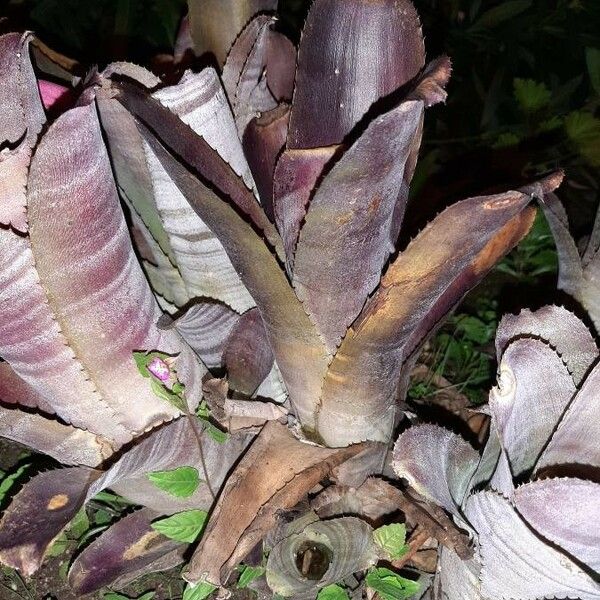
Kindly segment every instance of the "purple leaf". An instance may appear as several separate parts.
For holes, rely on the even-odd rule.
[[[481,593],[484,598],[578,598],[582,600],[598,599],[600,592],[600,585],[568,558],[537,537],[522,520],[506,499],[492,492],[481,492],[469,498],[466,505],[466,516],[477,531],[481,557]]]
[[[112,410],[113,418],[133,435],[176,415],[177,411],[153,394],[149,385],[144,385],[132,359],[133,350],[158,350],[171,355],[178,355],[178,376],[185,385],[191,402],[197,403],[204,370],[192,352],[176,333],[157,330],[155,324],[161,313],[134,255],[126,225],[119,203],[107,153],[104,147],[94,103],[65,112],[49,129],[38,146],[31,166],[28,188],[28,204],[32,250],[40,280],[48,295],[48,304],[59,323],[63,334],[72,344],[73,352],[83,364],[92,384]]]
[[[275,167],[279,156],[285,144],[289,117],[289,105],[281,104],[276,108],[263,114],[249,123],[245,131],[243,139],[243,146],[257,186],[261,203],[268,217],[273,221],[274,217],[273,208],[273,182]]]
[[[392,466],[398,476],[407,479],[409,483],[419,494],[441,506],[449,512],[458,516],[472,477],[480,461],[479,453],[461,437],[443,428],[433,425],[419,425],[410,428],[400,435],[394,447]]]
[[[359,313],[368,295],[378,284],[384,264],[395,248],[396,236],[408,196],[408,187],[404,177],[404,169],[410,154],[419,146],[423,109],[422,102],[405,102],[393,110],[375,119],[357,141],[345,151],[319,185],[310,203],[299,237],[294,260],[293,283],[297,293],[327,344],[328,351],[333,354],[349,326]]]
[[[128,580],[146,573],[169,569],[183,562],[183,553],[187,545],[169,539],[151,527],[151,521],[159,515],[148,509],[142,509],[124,517],[111,526],[82,551],[70,568],[68,579],[71,587],[78,594],[88,594],[107,586],[123,585],[125,576]]]
[[[449,311],[457,304],[467,291],[476,285],[501,256],[509,251],[529,230],[535,214],[534,209],[525,209],[531,197],[515,191],[493,196],[474,197],[458,203],[445,210],[417,236],[389,267],[378,288],[348,332],[331,364],[323,386],[320,411],[317,418],[319,432],[327,443],[335,446],[365,439],[388,441],[393,427],[396,401],[396,390],[403,366]]]
[[[598,419],[598,387],[600,383],[600,365],[596,365],[592,370],[569,405],[556,430],[547,445],[536,466],[536,470],[540,472],[543,468],[558,465],[589,465],[600,469],[600,446],[597,442],[600,437],[600,419]]]
[[[163,315],[158,322],[159,329],[170,329],[175,328],[203,361],[208,368],[217,368],[221,366],[223,353],[228,339],[231,332],[240,318],[240,315],[224,304],[217,302],[196,302],[188,310],[174,320],[167,315]]]
[[[279,256],[284,256],[281,240],[277,232],[262,210],[255,197],[242,180],[204,138],[197,135],[176,115],[155,99],[149,96],[137,87],[123,82],[118,87],[118,99],[138,119],[138,127],[142,129],[142,134],[156,154],[157,150],[151,142],[154,135],[159,137],[162,144],[176,156],[196,171],[207,187],[216,189],[219,194],[227,198],[264,234]]]
[[[27,231],[26,202],[25,188],[30,157],[38,135],[46,119],[29,54],[30,35],[13,33],[0,36],[0,80],[2,84],[0,91],[0,105],[2,109],[0,116],[0,224],[9,225],[21,232]]]
[[[235,117],[236,124],[241,138],[249,122],[262,113],[272,110],[277,107],[277,102],[268,87],[266,71],[270,39],[274,33],[271,28],[275,19],[262,15],[255,18],[248,26],[249,36],[242,32],[239,39],[241,47],[245,50],[249,50],[242,63],[232,60],[231,64],[235,70],[233,74],[237,75],[234,92],[228,94]],[[239,51],[234,47],[231,58],[241,58]],[[231,90],[231,86],[227,85],[226,89]],[[251,39],[251,45],[246,44]],[[227,73],[227,80],[231,75]]]
[[[135,124],[135,120],[119,102],[106,96],[101,89],[97,95],[97,102],[102,128],[106,136],[115,177],[120,193],[133,208],[155,241],[174,264],[175,257],[157,210],[153,187],[141,136]]]
[[[18,570],[26,576],[32,575],[40,566],[44,555],[56,536],[64,529],[80,509],[85,499],[86,491],[93,480],[98,476],[98,472],[80,467],[74,467],[46,472],[38,475],[23,487],[4,514],[0,523],[0,560],[6,565]]]
[[[583,273],[580,256],[574,241],[569,231],[569,226],[565,210],[555,194],[548,194],[540,204],[543,210],[554,238],[559,258],[559,267],[558,288],[563,290],[575,297],[576,299],[581,300],[581,289],[583,285]]]
[[[312,148],[339,144],[369,109],[375,101],[395,91],[415,77],[424,65],[424,45],[418,16],[410,0],[387,0],[376,2],[365,0],[314,0],[308,15],[299,48],[295,88],[288,140],[288,148]]]
[[[266,64],[266,68],[267,84],[270,91],[277,102],[290,102],[292,101],[296,64],[296,49],[292,42],[283,34],[275,31],[271,28],[268,41]]]
[[[178,189],[150,148],[146,144],[146,157],[150,171],[158,212],[164,228],[167,233],[174,257],[190,298],[204,296],[227,303],[237,311],[242,312],[254,306],[254,302],[241,282],[223,247],[214,234],[198,216]],[[243,180],[249,191],[255,185],[239,141],[229,106],[216,73],[213,69],[206,69],[198,74],[186,73],[179,84],[161,90],[153,96],[178,116],[211,146]],[[252,198],[253,208],[258,208],[256,201]]]
[[[260,312],[256,308],[248,311],[241,316],[229,335],[223,355],[223,366],[226,368],[230,387],[249,396],[253,394],[272,369],[274,360]]]
[[[20,378],[29,385],[44,402],[46,411],[54,412],[67,423],[84,428],[113,440],[119,445],[131,439],[131,435],[124,426],[116,422],[114,411],[105,401],[84,369],[84,365],[69,345],[69,340],[58,321],[34,266],[34,259],[28,239],[16,235],[9,230],[0,229],[0,332],[0,353]]]
[[[221,241],[240,277],[256,302],[264,322],[270,344],[287,387],[297,416],[304,425],[310,428],[314,425],[314,412],[328,360],[324,346],[275,258],[251,225],[229,204],[203,185],[187,167],[170,154],[150,132],[146,132],[147,138],[154,151],[195,210]],[[305,365],[303,370],[298,369],[299,364]]]
[[[520,514],[540,535],[561,548],[596,572],[600,572],[600,529],[597,525],[600,521],[600,484],[594,482],[571,478],[562,478],[530,482],[518,488],[515,493],[514,500],[516,508]]]
[[[63,424],[56,420],[43,415],[21,410],[17,407],[7,408],[0,406],[0,436],[17,442],[50,456],[63,464],[97,466],[112,454],[112,448],[106,440],[87,431]],[[4,391],[0,391],[0,399],[4,402],[12,398],[4,396]]]
[[[556,352],[542,341],[535,339],[519,338],[511,343],[505,351],[499,367],[498,386],[491,390],[489,404],[490,412],[498,431],[502,445],[508,456],[513,475],[516,477],[532,469],[557,425],[576,390],[573,380],[566,367]]]
[[[527,309],[522,310],[518,315],[505,315],[500,322],[496,335],[496,351],[499,360],[507,346],[514,338],[528,336],[539,338],[545,341],[556,350],[567,367],[577,385],[579,384],[590,367],[598,357],[598,350],[595,342],[587,327],[571,312],[560,306],[545,306],[534,312]]]
[[[33,147],[46,119],[40,97],[36,79],[29,54],[30,34],[10,33],[0,37],[0,79],[4,82],[0,91],[0,104],[2,111],[0,118],[0,144],[7,142],[14,144],[19,141],[25,136],[29,147]]]
[[[273,204],[275,221],[283,241],[285,252],[287,270],[291,274],[293,270],[294,256],[299,233],[305,216],[309,200],[315,187],[327,164],[340,146],[330,146],[332,147],[298,150],[284,150],[277,162],[274,173]]]

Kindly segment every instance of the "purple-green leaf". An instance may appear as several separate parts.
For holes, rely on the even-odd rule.
[[[298,240],[294,261],[293,281],[296,292],[326,343],[329,352],[333,354],[349,326],[360,312],[368,295],[378,284],[384,264],[395,248],[396,238],[408,197],[408,183],[403,176],[408,157],[419,147],[423,110],[423,103],[410,101],[375,119],[354,144],[343,153],[317,188],[310,202]]]
[[[183,555],[186,545],[169,539],[152,527],[152,521],[158,514],[148,509],[143,509],[125,516],[110,527],[89,545],[76,559],[71,566],[68,577],[70,586],[78,594],[89,594],[105,586],[118,584],[123,585],[129,580],[146,573],[171,568],[183,562]]]
[[[396,409],[396,392],[403,366],[449,311],[453,309],[467,291],[476,285],[496,262],[528,232],[536,211],[527,207],[531,196],[512,190],[503,194],[471,198],[455,204],[443,212],[426,227],[390,265],[378,288],[346,335],[329,368],[323,387],[320,410],[317,417],[318,431],[327,444],[340,445],[366,439],[389,441]]]

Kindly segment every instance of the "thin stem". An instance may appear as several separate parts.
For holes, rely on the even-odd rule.
[[[396,560],[392,561],[392,564],[395,568],[400,569],[409,562],[426,541],[431,537],[429,533],[422,525],[418,524],[415,528],[408,543],[410,549],[403,556]]]
[[[198,443],[199,453],[202,467],[204,474],[205,480],[209,491],[214,501],[216,500],[216,495],[211,485],[205,460],[200,430],[198,428],[196,417],[187,409],[185,413],[188,418],[193,431]]]

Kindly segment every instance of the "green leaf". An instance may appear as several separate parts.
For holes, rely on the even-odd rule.
[[[218,428],[211,422],[203,419],[203,422],[207,433],[218,443],[225,443],[228,438],[228,434]]]
[[[217,588],[213,585],[207,582],[203,582],[193,586],[189,583],[184,591],[183,600],[203,600],[213,593]]]
[[[586,62],[589,76],[592,87],[597,94],[600,95],[600,48],[594,48],[588,47],[586,50]]]
[[[545,84],[529,79],[521,79],[517,78],[513,80],[514,95],[521,109],[527,113],[534,113],[549,105],[551,98],[551,94]]]
[[[187,510],[159,520],[152,523],[152,528],[169,538],[174,540],[188,543],[192,543],[196,540],[203,530],[207,520],[208,512],[201,510]]]
[[[152,378],[151,381],[151,387],[154,394],[159,398],[167,402],[179,410],[185,413],[185,403],[184,399],[180,396],[174,393],[156,379]]]
[[[527,10],[532,4],[532,0],[511,0],[507,1],[503,1],[497,6],[483,13],[479,19],[473,24],[472,29],[492,28],[514,17]]]
[[[159,471],[148,473],[148,479],[158,488],[176,497],[188,497],[193,494],[201,482],[197,468],[187,466],[183,466],[172,470],[166,471]]]
[[[318,594],[317,600],[349,600],[349,596],[345,589],[340,586],[336,584],[331,584],[321,589]]]
[[[71,522],[70,526],[68,528],[69,537],[76,540],[80,539],[88,530],[90,527],[90,522],[86,511],[83,507],[77,514]]]
[[[0,502],[2,502],[7,494],[11,489],[20,476],[21,476],[30,465],[30,463],[26,463],[17,468],[14,472],[4,476],[0,483]]]
[[[248,565],[244,565],[237,584],[237,588],[246,588],[251,582],[260,577],[265,573],[265,568],[261,566],[254,567]]]
[[[372,533],[376,544],[386,552],[392,560],[398,559],[408,551],[408,545],[406,545],[406,529],[405,524],[397,523],[381,526]]]
[[[582,111],[575,111],[566,116],[564,124],[566,132],[571,142],[575,145],[582,156],[591,164],[595,166],[600,165],[600,144],[597,143],[600,138],[600,119],[598,119],[588,112]]]
[[[491,147],[495,149],[500,149],[512,147],[518,145],[522,139],[516,134],[511,132],[506,132],[499,135],[496,141]]]
[[[133,352],[133,357],[139,372],[143,377],[147,378],[151,377],[151,374],[147,367],[149,360],[149,355],[145,352],[139,352],[135,351],[137,352]]]
[[[385,600],[404,600],[417,593],[420,587],[418,583],[403,577],[386,568],[380,567],[372,570],[367,574],[366,581],[366,585],[375,591]]]

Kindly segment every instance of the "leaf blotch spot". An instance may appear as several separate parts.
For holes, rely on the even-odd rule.
[[[51,511],[58,510],[65,507],[69,501],[69,497],[65,494],[57,494],[50,498],[47,506],[47,510]]]

